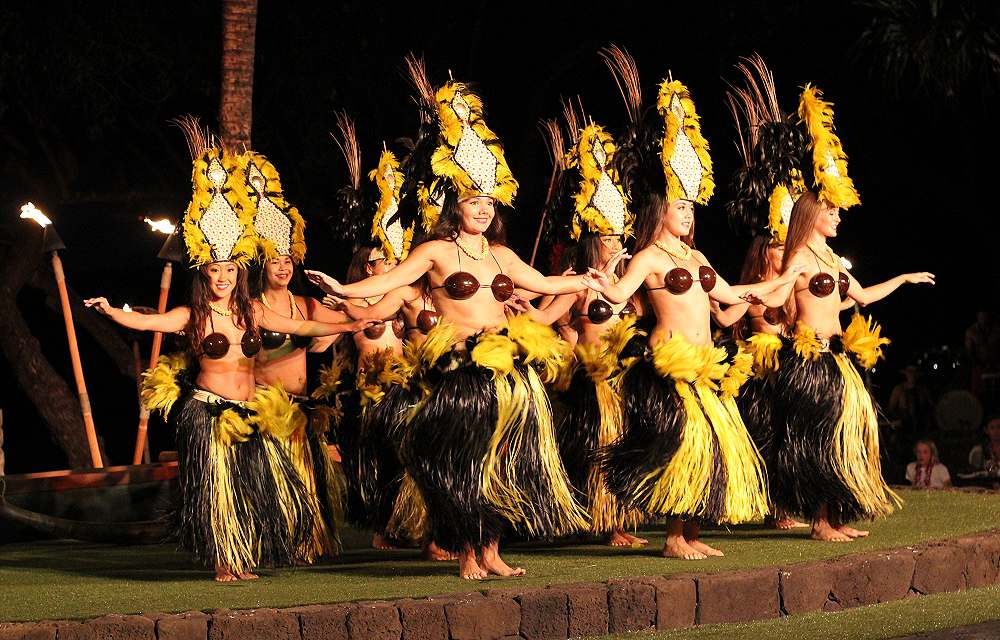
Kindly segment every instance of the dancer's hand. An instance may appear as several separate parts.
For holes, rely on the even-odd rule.
[[[602,270],[605,274],[610,275],[614,273],[619,263],[627,259],[631,259],[632,255],[627,252],[627,249],[623,248],[612,256]]]
[[[355,320],[348,323],[351,328],[350,331],[354,333],[364,330],[371,326],[383,324],[383,320],[369,319],[363,319],[361,320]]]
[[[104,315],[110,315],[115,308],[111,305],[105,297],[97,297],[95,298],[87,299],[83,301],[86,307],[94,308],[95,310]]]
[[[312,270],[304,270],[309,281],[324,291],[325,293],[339,296],[343,295],[342,285],[335,279],[320,271]]]
[[[901,274],[905,283],[916,284],[929,284],[934,285],[936,284],[935,280],[936,276],[932,273],[926,272],[918,272],[914,273]]]
[[[738,297],[744,301],[752,305],[762,305],[763,301],[757,293],[753,291],[748,291]]]
[[[593,268],[589,268],[582,278],[582,283],[587,287],[602,294],[607,288],[611,286],[610,280],[607,274],[602,271]]]
[[[343,311],[345,303],[344,299],[337,296],[326,294],[321,302],[323,306],[335,311]]]
[[[514,293],[509,299],[504,302],[504,305],[517,313],[527,313],[531,310],[532,306],[529,301]]]

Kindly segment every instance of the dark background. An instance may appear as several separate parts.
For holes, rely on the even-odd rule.
[[[835,103],[836,121],[863,204],[846,212],[834,249],[852,260],[858,280],[869,285],[905,271],[930,270],[939,276],[936,288],[911,286],[870,308],[894,342],[875,378],[884,397],[903,366],[931,352],[938,388],[959,384],[963,363],[940,348],[960,349],[962,334],[977,310],[995,307],[997,298],[997,149],[998,25],[996,3],[963,1],[859,2],[616,2],[586,14],[578,3],[322,3],[259,1],[254,88],[253,146],[279,167],[286,195],[308,219],[309,265],[342,275],[347,263],[346,248],[332,243],[329,223],[336,223],[334,192],[347,180],[344,163],[328,132],[334,129],[334,110],[346,109],[357,121],[365,172],[374,165],[381,142],[415,134],[418,119],[401,66],[406,52],[426,55],[431,83],[443,83],[450,69],[457,79],[477,82],[488,109],[488,122],[504,142],[510,167],[522,186],[509,217],[512,247],[529,256],[551,167],[536,122],[559,114],[559,97],[580,95],[589,115],[615,132],[625,121],[620,95],[595,50],[614,41],[636,57],[647,104],[668,69],[693,92],[712,151],[718,189],[710,204],[698,210],[698,243],[722,274],[734,281],[748,240],[731,232],[723,208],[736,161],[733,126],[722,96],[738,56],[760,52],[774,72],[781,106],[793,111],[801,85],[812,81]],[[166,121],[189,112],[216,126],[222,23],[219,2],[35,2],[0,7],[0,229],[17,223],[18,205],[31,199],[50,215],[69,248],[62,254],[70,284],[80,296],[107,295],[113,303],[155,306],[161,264],[154,258],[162,240],[146,230],[142,216],[180,218],[189,196],[190,164],[181,134]],[[112,464],[129,460],[136,420],[134,381],[118,374],[87,336],[80,336],[97,428]],[[65,461],[0,359],[0,406],[4,411],[8,473],[65,467]],[[71,380],[63,322],[28,292],[18,302],[53,364]],[[170,305],[184,303],[184,278],[176,278]],[[154,427],[154,452],[170,441]]]

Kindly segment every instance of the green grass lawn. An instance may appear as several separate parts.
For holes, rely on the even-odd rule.
[[[357,548],[367,542],[363,533],[348,531],[347,542],[356,546],[329,565],[261,572],[261,580],[223,585],[212,582],[210,572],[193,564],[189,556],[164,545],[121,547],[66,541],[0,545],[0,621],[83,618],[111,613],[170,612],[219,608],[281,607],[352,600],[419,596],[512,585],[512,581],[495,579],[471,584],[458,579],[454,562],[437,563],[420,560],[415,550],[379,552]],[[649,532],[650,544],[646,549],[614,549],[589,543],[511,544],[505,553],[509,563],[525,566],[529,576],[517,580],[517,585],[536,586],[561,582],[596,581],[639,575],[663,575],[689,571],[709,572],[811,561],[852,553],[903,546],[934,538],[947,538],[996,527],[1000,520],[1000,495],[953,492],[903,492],[905,508],[887,520],[871,525],[872,538],[844,544],[824,544],[808,540],[806,531],[780,532],[750,527],[706,533],[706,541],[724,550],[728,557],[691,563],[656,556],[663,540],[661,527]]]
[[[842,612],[806,614],[768,621],[742,624],[724,624],[695,627],[671,632],[626,634],[603,636],[601,640],[745,640],[764,638],[786,638],[790,640],[880,640],[976,624],[1000,619],[1000,586],[962,592],[937,594],[847,610]]]

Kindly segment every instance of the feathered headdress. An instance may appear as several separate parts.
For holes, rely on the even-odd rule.
[[[511,207],[518,185],[507,165],[501,143],[483,120],[483,106],[480,98],[463,83],[450,81],[435,92],[439,130],[439,145],[432,157],[432,166],[435,176],[447,178],[460,200],[477,195],[486,195],[503,204]]]
[[[266,261],[281,255],[290,255],[294,262],[299,264],[303,262],[306,251],[304,231],[305,221],[297,209],[285,200],[278,171],[266,157],[253,151],[246,151],[239,158],[243,186],[253,209],[253,226],[258,236],[260,257]]]
[[[667,183],[667,201],[688,200],[705,205],[715,190],[708,144],[701,133],[699,119],[689,92],[684,84],[669,78],[661,83],[657,101],[657,108],[664,120],[664,133],[662,143],[661,159]]]
[[[186,210],[182,224],[185,243],[192,268],[215,262],[231,261],[245,267],[256,255],[257,239],[253,229],[253,213],[249,202],[242,191],[239,182],[240,169],[237,157],[220,147],[212,134],[201,127],[197,118],[186,116],[173,121],[184,133],[193,161],[192,180],[192,198]]]
[[[564,163],[565,169],[576,169],[577,176],[575,194],[573,198],[574,212],[570,237],[578,241],[584,226],[592,233],[602,235],[632,235],[632,215],[628,208],[628,201],[612,164],[616,149],[613,138],[600,125],[592,123],[581,129],[565,157]]]
[[[379,195],[378,204],[374,215],[371,238],[379,240],[387,260],[403,261],[408,253],[413,233],[413,227],[404,228],[400,215],[400,193],[405,178],[399,170],[400,164],[392,152],[384,150],[380,157],[378,167],[369,173],[369,178],[376,184]]]
[[[817,87],[807,84],[801,95],[798,111],[799,119],[805,124],[810,138],[809,146],[812,151],[813,177],[813,185],[819,188],[819,198],[839,208],[847,208],[860,203],[860,197],[847,171],[847,158],[834,127],[832,103],[824,100],[822,93]]]
[[[749,228],[753,234],[767,231],[777,243],[784,243],[790,214],[795,201],[805,189],[801,171],[805,148],[804,136],[778,105],[773,75],[759,55],[755,54],[736,65],[744,80],[742,87],[732,86],[726,95],[737,131],[737,144],[743,163],[734,176],[733,185],[734,198],[727,203],[727,210],[735,227]]]
[[[331,137],[337,145],[344,157],[349,179],[348,183],[338,189],[336,196],[337,217],[331,220],[331,229],[337,238],[352,247],[363,241],[368,231],[369,220],[365,212],[363,196],[361,190],[361,162],[360,149],[357,141],[355,124],[346,113],[340,112],[335,114],[338,134],[330,133]]]
[[[410,154],[401,164],[404,177],[403,194],[410,194],[409,203],[404,202],[402,217],[403,226],[412,226],[414,219],[419,218],[424,232],[430,232],[439,218],[444,199],[445,180],[435,176],[432,166],[432,158],[438,145],[437,106],[434,90],[427,76],[425,61],[411,53],[404,58],[407,77],[413,89],[413,100],[418,107],[420,126]]]

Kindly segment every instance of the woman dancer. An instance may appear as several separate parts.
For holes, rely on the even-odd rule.
[[[552,330],[519,316],[508,321],[504,311],[515,285],[534,292],[558,294],[605,286],[606,277],[593,271],[580,276],[544,277],[502,245],[502,223],[495,210],[495,201],[509,205],[518,186],[507,167],[499,141],[483,120],[481,100],[463,84],[451,81],[436,92],[441,143],[433,156],[433,173],[447,179],[448,193],[430,241],[417,246],[396,270],[345,286],[319,272],[307,272],[312,280],[339,297],[380,295],[428,276],[433,302],[443,320],[411,354],[410,366],[399,382],[424,391],[408,415],[400,455],[427,505],[431,536],[443,549],[459,554],[459,574],[465,579],[524,575],[524,569],[507,565],[499,554],[499,537],[507,522],[531,536],[554,536],[585,527],[585,515],[575,501],[558,457],[548,401],[536,366],[547,376],[557,371],[563,353]]]
[[[623,174],[637,217],[637,252],[619,282],[606,288],[605,297],[612,303],[623,303],[643,284],[657,321],[648,338],[648,345],[637,352],[627,348],[622,355],[633,363],[622,379],[624,434],[601,456],[609,488],[624,504],[667,519],[667,537],[662,555],[692,560],[723,553],[699,540],[700,522],[739,523],[763,517],[768,511],[763,466],[732,399],[749,372],[745,355],[728,362],[726,351],[713,346],[710,325],[710,300],[732,305],[748,301],[781,300],[794,278],[794,272],[766,284],[730,286],[691,245],[695,202],[706,203],[714,188],[708,152],[688,90],[672,79],[661,83],[657,104],[659,115],[642,116],[638,77],[632,59],[615,47],[603,53],[621,85],[635,89],[626,93],[634,128],[628,149],[619,149],[620,166],[634,167]]]
[[[790,512],[802,513],[812,518],[812,538],[825,541],[846,542],[869,533],[846,526],[849,521],[887,516],[899,501],[881,476],[878,424],[874,403],[852,359],[863,369],[874,365],[886,340],[880,337],[880,329],[856,314],[845,332],[839,320],[840,296],[847,296],[863,306],[882,299],[905,283],[934,283],[934,275],[926,272],[904,274],[866,289],[859,284],[826,242],[837,235],[841,209],[860,203],[858,194],[847,172],[847,162],[838,137],[833,132],[832,107],[815,87],[807,86],[800,99],[799,114],[809,132],[813,156],[814,183],[820,192],[806,192],[797,199],[790,218],[783,262],[787,276],[791,264],[806,266],[797,276],[794,293],[786,305],[786,325],[793,338],[793,349],[786,350],[780,358],[773,402],[776,457],[772,468],[775,504]]]
[[[195,161],[193,175],[194,196],[184,218],[185,241],[191,261],[197,270],[192,286],[191,305],[152,315],[129,313],[111,306],[102,296],[84,302],[127,328],[172,333],[183,331],[188,339],[188,353],[197,363],[194,384],[187,384],[182,370],[187,367],[187,356],[164,357],[145,377],[143,398],[149,408],[163,410],[177,427],[181,501],[177,534],[182,548],[194,552],[202,562],[214,564],[217,582],[256,578],[252,568],[261,564],[276,566],[291,564],[312,530],[314,514],[306,491],[289,457],[274,438],[286,437],[296,426],[292,402],[281,389],[256,390],[253,372],[254,358],[262,346],[257,327],[301,335],[324,336],[349,330],[358,323],[333,325],[309,321],[291,321],[274,314],[249,298],[245,266],[256,252],[249,202],[240,201],[237,159],[217,147],[192,119],[183,124]]]
[[[343,483],[332,464],[327,446],[329,423],[323,410],[313,413],[313,403],[308,396],[306,351],[324,351],[332,342],[333,338],[317,339],[265,330],[261,331],[262,348],[255,360],[254,375],[258,387],[279,386],[290,394],[303,414],[302,426],[281,441],[299,472],[308,492],[316,518],[309,542],[298,551],[298,562],[313,563],[317,557],[333,555],[340,551],[339,530],[343,516]],[[346,319],[344,315],[327,310],[312,299],[294,295],[288,288],[296,269],[303,262],[306,249],[304,238],[305,222],[295,207],[285,201],[277,169],[264,157],[251,151],[240,156],[241,168],[246,179],[246,191],[254,210],[254,228],[257,233],[262,264],[255,293],[261,304],[274,314],[292,320],[317,320],[339,324]]]

